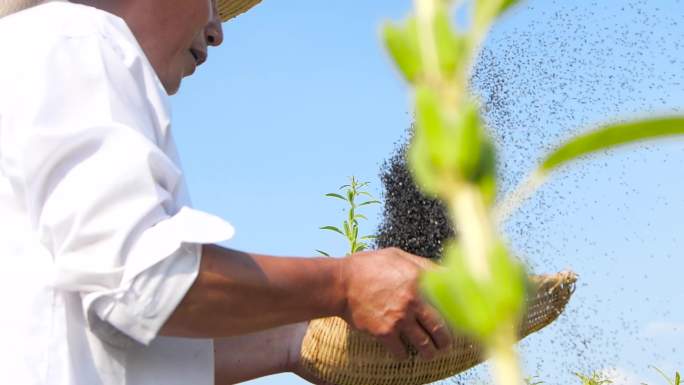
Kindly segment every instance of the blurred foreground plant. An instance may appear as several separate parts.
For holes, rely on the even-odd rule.
[[[684,118],[666,118],[609,126],[571,140],[547,157],[538,170],[518,190],[495,209],[496,179],[496,163],[494,147],[486,132],[477,101],[467,90],[471,64],[484,37],[495,19],[515,4],[518,0],[475,0],[469,29],[457,30],[451,21],[451,9],[463,3],[446,0],[415,0],[415,11],[402,23],[387,23],[383,29],[383,37],[387,48],[398,69],[414,91],[416,130],[408,151],[409,166],[418,185],[426,194],[440,198],[448,207],[451,219],[460,235],[446,246],[443,253],[446,269],[426,273],[422,281],[422,289],[456,329],[477,339],[492,359],[495,382],[500,385],[521,385],[523,381],[517,354],[513,346],[524,306],[526,275],[524,267],[511,256],[497,229],[499,223],[543,182],[551,171],[582,155],[637,140],[684,133]]]

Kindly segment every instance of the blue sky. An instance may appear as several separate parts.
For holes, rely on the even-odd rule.
[[[210,51],[210,59],[193,78],[186,79],[180,93],[172,98],[175,133],[195,206],[223,217],[235,225],[237,232],[229,247],[279,255],[310,256],[317,247],[343,255],[344,242],[317,229],[340,218],[342,206],[321,196],[342,184],[350,174],[372,182],[372,190],[380,196],[378,170],[412,121],[407,90],[391,67],[379,43],[378,32],[382,20],[403,18],[412,6],[409,0],[359,2],[265,1],[251,12],[224,25],[225,44]],[[513,249],[540,272],[571,268],[581,274],[581,283],[566,314],[557,323],[522,343],[527,372],[555,384],[572,384],[572,370],[611,369],[625,384],[660,383],[648,364],[670,371],[684,370],[684,293],[679,276],[684,267],[682,225],[684,214],[684,140],[656,142],[593,156],[558,172],[543,189],[506,223],[503,229]],[[497,24],[484,46],[494,59],[480,66],[501,75],[505,106],[488,115],[493,134],[501,150],[502,191],[516,183],[545,152],[569,136],[603,122],[654,113],[663,114],[684,113],[684,43],[684,2],[672,0],[648,1],[531,1],[525,2]],[[255,384],[306,384],[292,375],[281,375],[251,382]],[[367,232],[373,231],[379,220],[379,209],[368,210]],[[474,87],[485,95],[492,82],[476,83]]]

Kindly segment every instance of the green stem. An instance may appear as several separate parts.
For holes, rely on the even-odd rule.
[[[420,53],[424,61],[424,65],[426,70],[427,79],[429,83],[440,79],[439,61],[434,36],[433,22],[436,10],[435,0],[415,0],[415,5],[417,12],[418,34]]]
[[[476,186],[469,184],[463,184],[454,188],[450,206],[451,212],[457,226],[464,249],[464,253],[472,274],[479,280],[486,280],[491,279],[489,257],[495,242],[494,228],[487,205],[480,191]],[[493,375],[498,385],[522,385],[523,381],[517,353],[514,348],[516,338],[514,322],[502,322],[500,328],[492,338],[486,344],[489,354],[493,362]]]
[[[492,224],[485,200],[476,185],[464,184],[452,190],[453,194],[449,200],[452,217],[460,234],[460,237],[471,272],[480,280],[486,280],[490,278],[489,255],[495,240]]]
[[[502,328],[499,330],[490,344],[489,356],[492,360],[492,373],[497,385],[522,385],[524,384],[518,356],[514,346],[516,340],[515,329],[506,327],[510,325],[503,324]]]

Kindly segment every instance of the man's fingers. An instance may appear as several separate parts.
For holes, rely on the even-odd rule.
[[[453,337],[451,332],[444,320],[437,311],[437,310],[430,306],[425,305],[416,313],[418,322],[429,335],[438,349],[444,349],[450,347],[453,343]]]
[[[423,328],[418,321],[416,321],[401,332],[407,342],[413,346],[423,358],[428,360],[433,358],[437,352],[437,348],[429,334]]]
[[[404,360],[408,358],[408,353],[407,349],[405,345],[402,341],[398,334],[391,334],[393,335],[378,337],[378,340],[399,360]]]

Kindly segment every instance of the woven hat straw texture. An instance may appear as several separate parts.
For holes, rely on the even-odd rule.
[[[430,360],[422,360],[414,350],[410,351],[409,359],[398,361],[378,342],[367,334],[354,330],[342,318],[331,317],[311,321],[302,344],[301,355],[304,368],[313,375],[327,382],[338,385],[414,385],[430,383],[450,377],[481,363],[484,359],[481,348],[464,336],[456,336],[452,349]],[[543,328],[555,320],[564,309],[574,291],[577,276],[571,272],[563,272],[554,275],[536,276],[530,278],[531,293],[527,301],[527,310],[520,327],[519,335],[521,339]]]
[[[219,15],[222,21],[226,21],[247,11],[260,2],[262,0],[218,0],[217,5]],[[44,0],[0,0],[0,17],[5,16],[37,4]]]
[[[250,9],[262,0],[218,0],[217,6],[220,18],[224,22],[237,16],[245,12]]]
[[[0,18],[22,10],[38,4],[44,0],[0,0]]]

